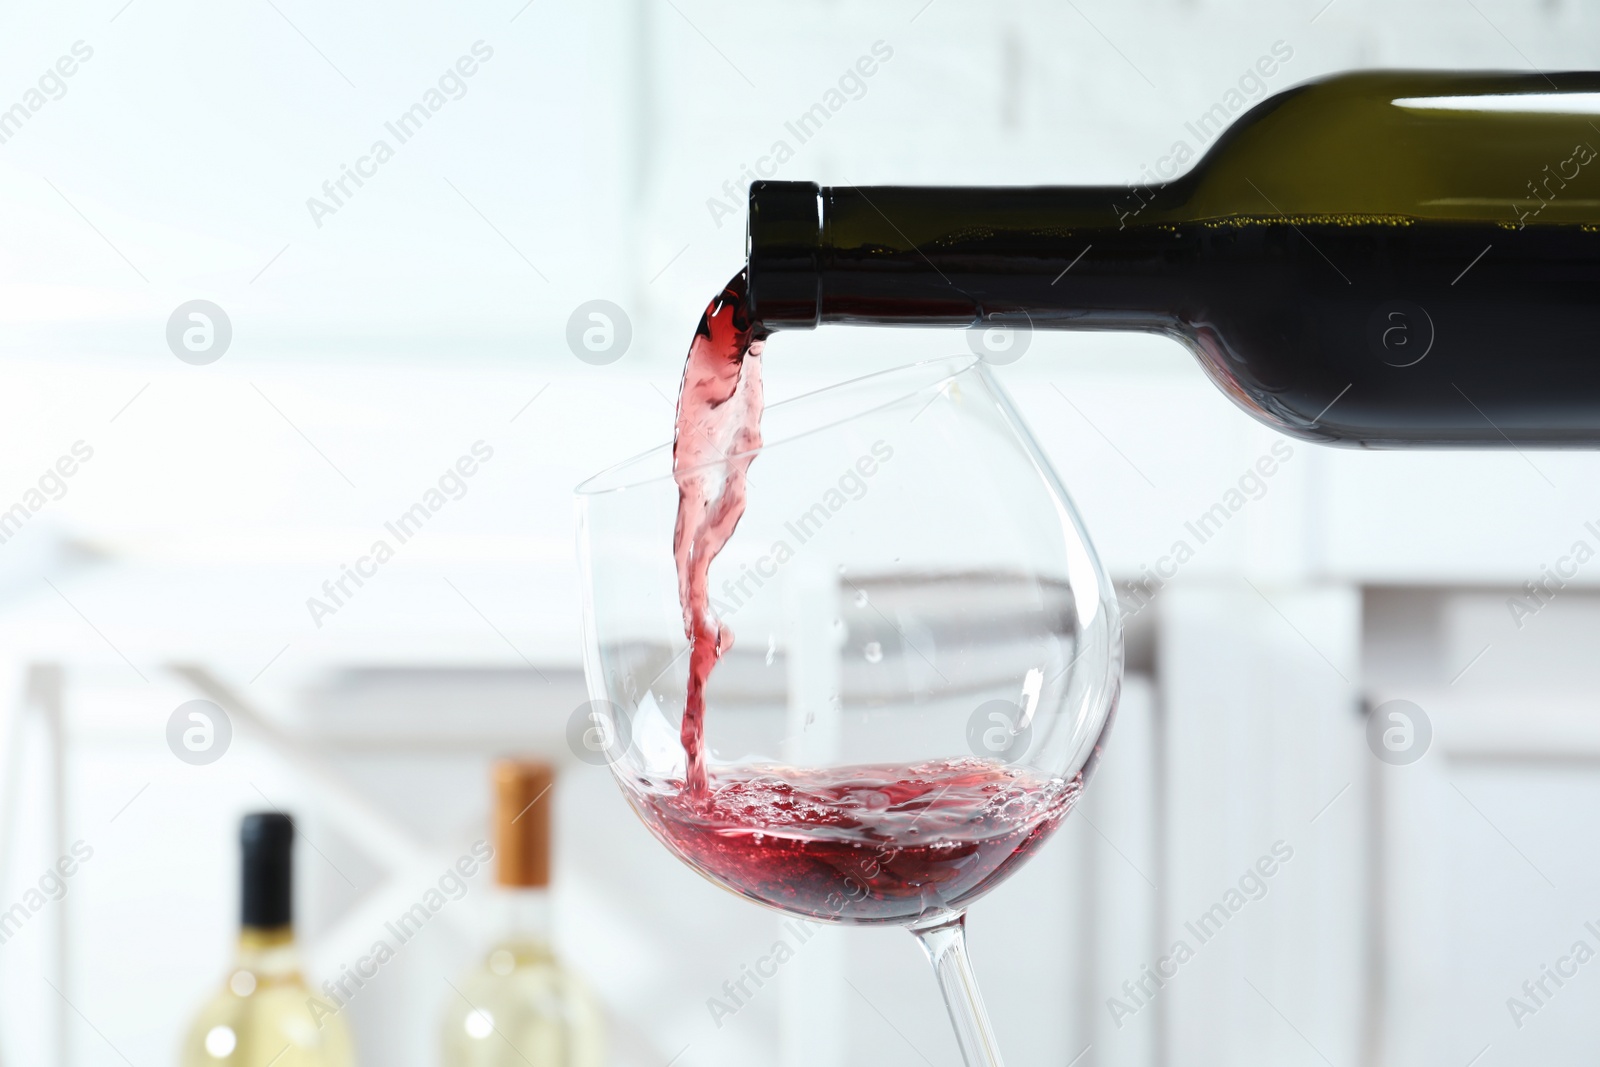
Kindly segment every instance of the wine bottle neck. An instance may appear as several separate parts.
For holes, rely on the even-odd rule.
[[[551,928],[551,912],[548,892],[545,888],[511,887],[500,886],[497,891],[498,924],[500,933],[507,938],[548,943]]]
[[[770,329],[810,328],[822,323],[964,325],[1023,316],[1038,326],[1160,330],[1174,320],[1184,279],[1168,264],[1168,249],[1179,237],[1165,222],[1188,195],[1183,185],[1003,188],[822,187],[800,182],[757,182],[751,187],[749,214],[749,291],[753,317]]]
[[[264,978],[280,978],[298,974],[300,967],[299,955],[292,926],[287,925],[267,928],[245,925],[240,932],[237,957],[238,968]]]

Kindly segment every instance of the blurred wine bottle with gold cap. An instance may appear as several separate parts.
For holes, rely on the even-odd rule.
[[[598,1006],[583,983],[557,960],[549,943],[552,925],[549,896],[554,769],[541,761],[508,759],[497,762],[493,770],[497,900],[500,934],[479,963],[448,992],[442,1031],[443,1063],[448,1067],[601,1067],[604,1054],[603,1025]]]

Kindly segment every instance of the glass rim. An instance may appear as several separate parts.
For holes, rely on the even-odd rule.
[[[941,367],[950,367],[947,372],[930,377],[905,392],[846,415],[808,427],[775,440],[766,440],[758,447],[718,458],[688,469],[698,470],[720,465],[742,456],[755,455],[869,416],[920,397],[941,392],[950,381],[983,366],[982,358],[971,353],[931,358],[873,372],[796,395],[767,407],[763,416],[830,394],[839,393],[888,376]],[[623,460],[583,480],[572,490],[578,497],[593,497],[675,479],[675,471],[630,478],[625,476],[629,468],[643,465],[672,450],[674,442],[669,441]]]

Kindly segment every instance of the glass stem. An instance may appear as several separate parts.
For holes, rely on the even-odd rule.
[[[1001,1056],[977,986],[965,947],[965,914],[961,912],[926,925],[917,925],[910,928],[931,961],[967,1067],[1002,1067]]]

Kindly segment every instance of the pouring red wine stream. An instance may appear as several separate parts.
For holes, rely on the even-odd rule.
[[[691,344],[680,392],[672,459],[679,498],[673,545],[690,660],[680,738],[686,758],[683,782],[659,782],[638,810],[654,833],[712,878],[766,904],[834,921],[904,923],[926,914],[957,909],[1003,877],[1054,828],[1081,793],[1081,774],[1067,781],[982,758],[955,758],[912,764],[801,768],[765,763],[708,771],[705,740],[706,684],[735,637],[709,607],[709,569],[734,532],[745,510],[749,468],[762,445],[760,422],[763,405],[760,362],[766,334],[749,316],[745,275],[741,272],[707,307]]]
[[[707,786],[702,740],[706,681],[720,656],[731,646],[733,635],[710,610],[707,591],[709,567],[732,534],[744,512],[748,469],[761,445],[760,421],[763,407],[760,366],[765,333],[751,325],[747,311],[745,276],[741,271],[705,309],[690,348],[680,389],[672,463],[680,495],[673,543],[685,629],[690,645],[689,679],[680,735],[687,759],[686,788],[690,796],[703,797]]]

